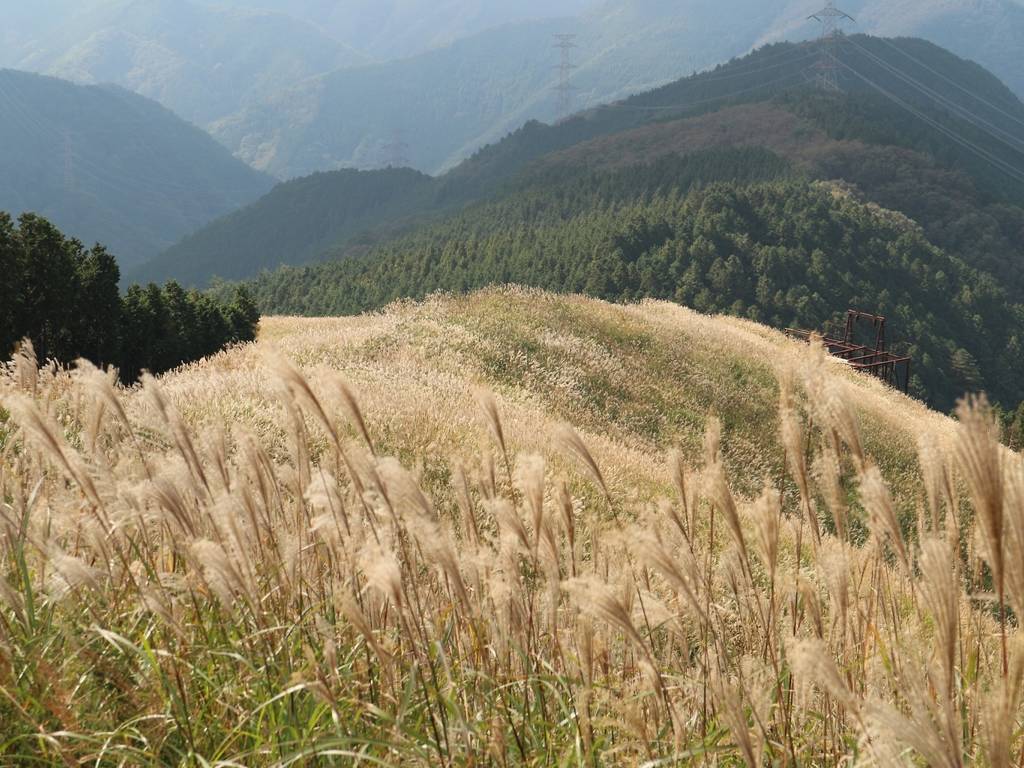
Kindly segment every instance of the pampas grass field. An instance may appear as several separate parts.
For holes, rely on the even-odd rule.
[[[972,398],[949,420],[811,348],[744,321],[706,317],[664,302],[624,307],[515,289],[493,289],[466,297],[438,298],[355,319],[264,319],[260,340],[126,390],[86,363],[68,372],[39,364],[25,348],[0,376],[0,765],[129,766],[365,766],[1021,765],[1024,633],[1024,462],[1002,447],[986,403]]]

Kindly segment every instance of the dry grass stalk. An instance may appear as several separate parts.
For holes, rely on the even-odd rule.
[[[376,318],[327,321],[269,374],[261,351],[243,349],[132,391],[112,387],[106,375],[85,366],[73,374],[29,364],[29,354],[0,374],[0,406],[12,414],[0,430],[0,652],[0,762],[154,766],[185,761],[262,766],[356,760],[384,765],[670,764],[831,765],[850,761],[853,743],[868,761],[1009,766],[1020,761],[1023,666],[1017,622],[999,623],[983,598],[986,572],[967,579],[975,546],[958,524],[956,476],[962,477],[979,519],[980,550],[1016,614],[1024,608],[1024,467],[995,448],[982,406],[966,406],[960,428],[906,405],[897,424],[883,413],[895,401],[864,383],[856,410],[849,406],[852,375],[816,352],[782,346],[744,324],[689,315],[665,304],[612,309],[579,304],[678,345],[678,329],[763,355],[767,372],[778,350],[799,374],[782,400],[781,429],[770,406],[758,424],[761,453],[750,451],[751,432],[730,415],[729,430],[709,419],[701,459],[699,430],[620,438],[631,417],[549,408],[503,388],[501,413],[493,396],[479,397],[498,460],[474,451],[483,433],[472,417],[473,383],[487,377],[443,340],[400,343],[429,326],[410,324],[411,313],[453,333],[472,334],[487,322],[445,325],[450,306],[392,310]],[[581,333],[548,340],[637,396],[653,390]],[[342,336],[371,350],[345,373],[351,388],[321,364]],[[530,370],[551,393],[580,391],[564,370]],[[817,487],[835,522],[809,548]],[[854,468],[864,509],[845,495],[843,468]],[[894,558],[858,544],[865,522]],[[678,444],[702,466],[697,472],[678,451],[665,462],[661,445]],[[558,425],[570,414],[587,426],[587,439]],[[907,512],[919,504],[927,518],[918,537]],[[1005,674],[999,662],[1004,632],[1011,649]],[[575,461],[565,465],[549,449],[559,444]],[[909,469],[918,443],[922,457],[920,476]],[[283,383],[276,402],[265,395],[274,380]],[[389,356],[367,375],[382,347]],[[784,466],[790,477],[763,478]]]

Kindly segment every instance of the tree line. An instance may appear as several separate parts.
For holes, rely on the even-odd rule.
[[[101,244],[88,249],[79,241],[64,236],[51,222],[36,214],[24,214],[14,221],[8,213],[0,213],[0,352],[6,359],[21,339],[31,340],[38,358],[66,364],[83,357],[98,365],[117,367],[123,382],[132,383],[145,371],[160,373],[219,351],[229,344],[254,340],[260,316],[254,299],[246,287],[239,286],[220,299],[194,291],[186,291],[178,284],[131,286],[123,296],[119,289],[120,273],[116,260]]]

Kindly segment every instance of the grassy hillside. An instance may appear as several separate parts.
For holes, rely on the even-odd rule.
[[[16,215],[26,210],[44,215],[66,233],[89,244],[103,242],[126,265],[146,260],[206,223],[262,196],[272,185],[270,178],[244,165],[202,131],[186,123],[158,104],[114,86],[80,86],[61,80],[9,70],[0,70],[0,106],[6,118],[0,121],[0,209]]]
[[[270,411],[265,353],[279,349],[305,371],[340,371],[356,391],[381,452],[407,451],[439,457],[473,449],[481,434],[473,398],[480,387],[497,391],[509,418],[507,440],[516,450],[549,452],[555,446],[534,437],[552,432],[560,422],[573,423],[609,470],[608,483],[622,491],[637,478],[652,489],[666,482],[663,454],[672,447],[682,450],[690,462],[699,462],[708,412],[722,419],[726,460],[747,494],[759,492],[764,479],[780,475],[777,377],[785,367],[810,364],[806,347],[749,321],[707,316],[671,303],[651,301],[626,306],[514,287],[489,289],[463,296],[435,296],[420,304],[400,303],[361,317],[269,317],[262,320],[259,345],[216,357],[163,381],[163,388],[189,423],[211,426],[232,421],[234,413],[257,419]],[[915,482],[915,435],[922,430],[944,434],[949,422],[920,404],[829,360],[823,364],[829,378],[848,390],[864,426],[864,441],[896,486],[911,490]],[[190,396],[200,381],[205,393],[201,399]],[[902,499],[906,514],[912,511],[910,495]],[[288,450],[282,441],[273,447]]]
[[[766,763],[834,764],[850,759],[999,764],[1018,752],[1020,629],[999,617],[1022,609],[1020,520],[1024,470],[1019,456],[1001,455],[983,407],[964,408],[959,425],[766,328],[653,302],[625,307],[514,289],[391,307],[383,314],[343,319],[268,319],[257,345],[232,350],[131,391],[114,391],[98,372],[39,373],[24,359],[0,376],[0,512],[0,755],[7,761],[167,764],[190,760],[263,766],[356,759],[382,765],[486,764],[527,765]],[[995,589],[994,608],[974,598]],[[992,583],[986,567],[1006,563]]]

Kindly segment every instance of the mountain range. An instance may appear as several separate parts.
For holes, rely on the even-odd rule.
[[[22,70],[36,71],[86,84],[114,83],[156,100],[197,125],[205,125],[238,109],[262,95],[266,95],[323,72],[370,61],[369,57],[331,38],[316,27],[290,15],[262,10],[209,6],[190,0],[88,0],[81,4],[57,10],[52,23],[40,29],[24,28],[20,37],[7,45],[5,54],[0,54],[0,63]]]
[[[571,19],[533,21],[491,29],[413,58],[362,68],[349,69],[317,77],[251,105],[212,126],[213,134],[247,161],[282,178],[340,167],[370,168],[388,163],[387,147],[394,144],[396,132],[404,136],[405,157],[412,166],[428,172],[442,171],[530,119],[560,119],[556,95],[558,54],[552,47],[554,34],[576,34],[571,83],[574,107],[585,108],[627,96],[744,54],[767,42],[813,38],[820,28],[807,17],[822,6],[821,0],[779,1],[730,0],[713,4],[700,0],[613,0]],[[847,30],[885,36],[910,35],[928,38],[959,55],[981,62],[1019,94],[1024,94],[1024,79],[1018,65],[1018,53],[1024,46],[1024,8],[1014,0],[902,0],[896,3],[855,0],[848,8],[858,21]]]
[[[5,43],[0,64],[54,74],[84,82],[114,82],[158,100],[203,127],[245,161],[282,179],[345,167],[367,168],[407,164],[430,173],[444,170],[530,119],[554,120],[561,117],[555,91],[559,53],[553,46],[552,34],[576,34],[572,63],[573,108],[580,109],[621,98],[725,61],[768,42],[814,38],[820,28],[808,18],[824,0],[728,0],[714,5],[703,0],[564,0],[510,4],[469,0],[334,3],[330,0],[114,0],[41,0],[52,8],[48,25],[16,11],[0,37]],[[1024,44],[1024,8],[1018,0],[852,0],[838,5],[857,19],[846,31],[924,37],[985,65],[1020,95],[1024,89],[1016,55]]]
[[[160,105],[117,86],[82,86],[58,79],[9,70],[0,71],[0,209],[16,215],[27,210],[46,216],[68,234],[88,244],[103,242],[125,267],[152,257],[207,222],[256,200],[273,186],[272,179],[240,162],[209,136]]]

